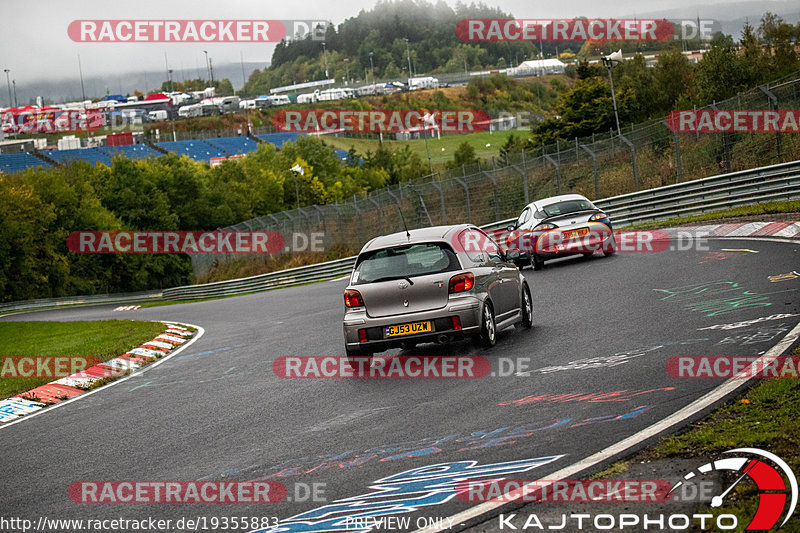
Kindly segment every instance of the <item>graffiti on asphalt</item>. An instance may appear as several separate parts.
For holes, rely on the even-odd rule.
[[[551,403],[582,402],[595,403],[628,401],[637,396],[662,391],[670,391],[675,390],[675,387],[660,388],[645,390],[620,390],[608,392],[586,393],[544,394],[536,395],[532,395],[519,399],[499,403],[500,406],[510,405],[514,405],[518,406],[544,402]]]
[[[334,532],[367,533],[376,529],[395,529],[408,531],[422,525],[419,520],[427,520],[424,516],[412,522],[409,516],[401,520],[385,520],[388,516],[412,513],[422,509],[443,504],[455,497],[460,482],[479,479],[498,481],[508,475],[529,471],[556,461],[565,455],[555,455],[500,463],[480,465],[475,461],[462,461],[438,464],[412,469],[379,479],[369,486],[372,492],[337,500],[332,503],[293,516],[257,533],[300,532]]]
[[[753,307],[766,307],[774,305],[768,296],[772,295],[795,291],[798,289],[790,289],[761,293],[747,290],[738,283],[729,281],[715,281],[711,282],[666,289],[652,289],[666,294],[660,299],[681,304],[685,310],[705,313],[709,317],[737,311]]]

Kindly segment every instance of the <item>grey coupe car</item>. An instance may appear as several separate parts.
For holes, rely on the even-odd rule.
[[[497,331],[512,325],[528,329],[532,326],[533,303],[527,282],[513,262],[519,252],[511,252],[507,257],[488,234],[475,226],[463,224],[410,230],[376,238],[367,243],[360,252],[344,295],[345,310],[343,324],[346,352],[349,357],[370,356],[374,353],[398,346],[408,348],[424,342],[446,342],[468,337],[487,347],[495,345]]]

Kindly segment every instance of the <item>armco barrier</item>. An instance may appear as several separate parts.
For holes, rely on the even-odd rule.
[[[723,209],[774,201],[800,199],[800,161],[784,163],[726,174],[636,192],[595,201],[596,205],[609,215],[615,227],[623,227],[642,222],[657,221],[706,213]],[[486,229],[499,229],[513,223],[516,219],[505,219],[482,227]]]
[[[339,278],[350,274],[356,258],[348,258],[310,265],[250,277],[204,284],[178,287],[163,290],[163,298],[169,300],[196,299],[241,294],[263,291],[273,288],[289,287],[313,282]]]
[[[594,202],[609,214],[615,227],[624,227],[638,222],[655,221],[682,216],[689,216],[721,209],[772,201],[800,199],[800,161],[790,162],[710,177],[618,196]],[[0,304],[0,312],[5,311],[77,304],[104,303],[162,298],[168,300],[197,299],[251,293],[276,288],[289,287],[314,282],[334,279],[349,275],[355,262],[355,256],[341,259],[239,279],[165,289],[161,292],[69,297]],[[516,219],[504,219],[481,227],[485,229],[500,229],[512,223]]]
[[[40,309],[63,306],[70,306],[74,305],[129,302],[132,301],[160,300],[162,296],[162,291],[146,291],[144,292],[113,294],[81,296],[74,296],[54,298],[30,300],[5,303],[0,303],[0,313],[12,311]]]

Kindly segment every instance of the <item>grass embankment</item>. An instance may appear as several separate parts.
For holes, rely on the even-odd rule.
[[[384,140],[384,145],[393,151],[408,146],[426,163],[430,151],[431,163],[434,167],[443,167],[446,162],[453,161],[454,154],[459,145],[465,142],[469,143],[475,150],[476,157],[487,160],[497,156],[499,148],[503,145],[512,133],[519,137],[527,137],[530,130],[525,128],[515,130],[501,131],[492,133],[483,132],[455,135],[445,135],[438,139],[434,136],[428,139],[428,148],[426,149],[425,139],[414,139],[406,141]],[[323,141],[335,149],[349,150],[353,146],[359,154],[366,154],[368,151],[374,153],[379,146],[380,140],[324,136]],[[502,167],[503,163],[498,161],[497,165]]]
[[[103,321],[48,322],[0,322],[0,354],[4,359],[8,356],[87,356],[98,357],[105,361],[123,354],[164,332],[166,325],[156,322],[107,320]],[[0,399],[18,394],[55,380],[53,377],[31,378],[11,378],[1,377],[0,382]]]

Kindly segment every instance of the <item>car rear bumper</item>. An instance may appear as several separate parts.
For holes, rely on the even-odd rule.
[[[404,342],[436,342],[444,335],[449,340],[455,340],[466,337],[478,332],[480,328],[481,299],[474,295],[464,295],[450,299],[446,306],[435,310],[376,318],[368,316],[364,309],[346,311],[343,321],[343,327],[345,342],[348,348],[360,348],[371,351],[381,351],[400,346]],[[428,332],[387,338],[385,334],[385,327],[421,321],[431,321],[432,331]],[[368,342],[359,342],[359,332],[362,329],[366,330]],[[461,325],[461,329],[454,329],[452,317],[458,317]]]

